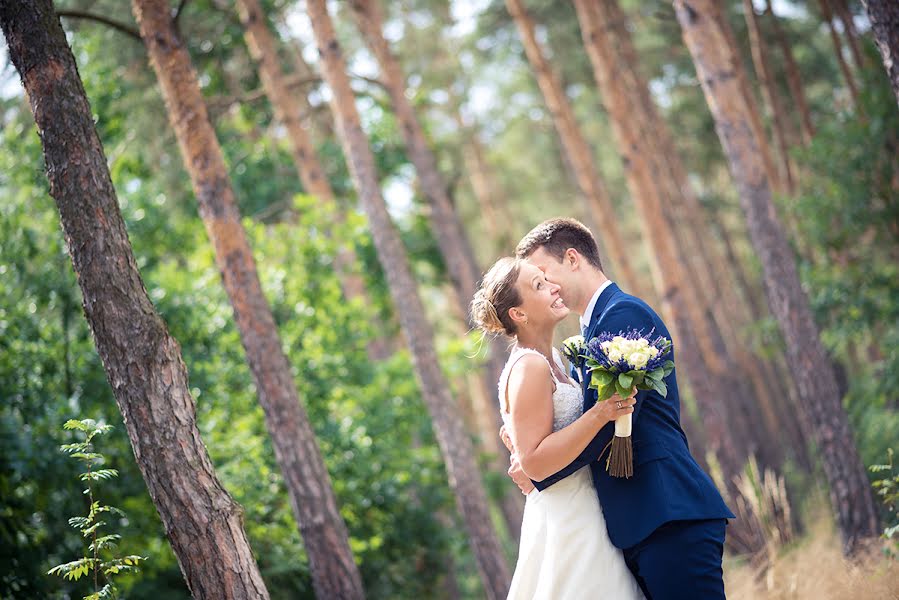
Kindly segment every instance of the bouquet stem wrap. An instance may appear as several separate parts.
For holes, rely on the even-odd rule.
[[[615,477],[623,477],[628,478],[633,476],[633,453],[631,433],[632,433],[632,414],[628,414],[615,420],[615,434],[610,445],[610,452],[606,462],[606,469],[609,474]]]

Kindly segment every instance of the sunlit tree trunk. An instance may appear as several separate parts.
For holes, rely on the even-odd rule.
[[[339,513],[330,480],[304,409],[300,404],[296,386],[269,306],[263,294],[252,254],[242,225],[220,146],[206,112],[206,108],[188,52],[176,32],[167,0],[134,0],[132,6],[153,67],[157,75],[170,119],[198,200],[200,213],[213,246],[218,265],[265,414],[267,426],[309,558],[313,584],[319,596],[330,598],[363,598],[361,578],[350,550],[346,527]]]
[[[399,122],[400,129],[409,158],[415,167],[422,190],[428,199],[431,210],[429,220],[454,288],[461,321],[467,323],[467,310],[476,290],[481,272],[475,260],[471,245],[449,196],[446,183],[438,168],[436,157],[430,148],[423,128],[406,94],[407,89],[405,77],[400,64],[383,35],[383,18],[376,0],[351,0],[350,4],[359,29],[379,65],[382,81],[390,97],[393,110]],[[493,343],[483,384],[485,391],[492,389],[507,355],[500,343]],[[514,490],[510,487],[501,505],[509,526],[517,535],[523,515],[523,508],[519,498],[512,496]],[[498,433],[501,422],[498,411],[493,410],[495,428],[490,440],[483,441],[501,453],[497,456],[508,456],[499,440]]]
[[[847,39],[851,54],[856,67],[859,71],[863,70],[866,66],[865,58],[860,46],[859,35],[853,17],[849,8],[847,0],[829,0],[835,13],[842,23],[844,31],[844,35]]]
[[[692,56],[739,194],[753,244],[763,266],[765,288],[771,310],[778,322],[786,343],[790,370],[797,382],[802,408],[813,427],[815,439],[830,486],[830,496],[846,552],[850,553],[857,549],[863,538],[876,536],[878,532],[877,511],[864,467],[859,457],[837,386],[835,374],[822,345],[807,298],[802,290],[793,254],[776,214],[770,187],[758,154],[758,144],[751,126],[745,100],[733,75],[728,57],[733,51],[715,16],[718,7],[714,0],[675,0],[674,5],[684,38]]]
[[[360,121],[341,48],[336,38],[325,0],[307,0],[307,8],[320,57],[321,68],[332,94],[332,109],[335,115],[339,137],[349,164],[351,174],[368,218],[376,249],[410,350],[414,368],[433,422],[434,433],[444,457],[450,485],[467,528],[468,534],[488,596],[497,600],[505,597],[509,587],[510,573],[490,517],[486,495],[475,460],[472,445],[437,359],[432,329],[425,316],[424,307],[401,240],[387,211],[380,189],[375,161]]]
[[[785,183],[787,193],[791,194],[795,192],[794,171],[789,153],[789,145],[788,138],[789,120],[786,115],[782,98],[774,74],[773,66],[766,42],[763,38],[758,18],[755,12],[752,0],[743,0],[744,13],[747,25],[753,62],[764,100],[771,117],[772,136],[778,147],[782,172],[782,178]]]
[[[603,180],[595,165],[592,151],[576,121],[573,109],[536,36],[534,22],[526,9],[522,0],[506,0],[507,9],[515,21],[528,59],[554,124],[566,158],[572,170],[579,189],[589,205],[592,217],[599,229],[598,236],[609,259],[610,267],[632,292],[648,298],[651,286],[647,285],[646,278],[638,276],[627,253],[634,243],[625,243],[615,216],[615,211]]]
[[[291,148],[293,161],[306,193],[315,197],[322,203],[330,206],[335,221],[321,225],[329,235],[340,237],[345,221],[344,215],[336,200],[308,131],[302,124],[303,115],[311,109],[304,93],[289,89],[280,65],[276,42],[272,35],[258,0],[238,0],[238,6],[247,44],[251,54],[258,66],[261,82],[274,110],[276,119],[285,127]],[[335,265],[343,293],[348,300],[365,297],[364,283],[361,276],[353,270],[358,261],[353,249],[348,243],[339,243]]]
[[[871,25],[871,29],[876,43],[882,56],[884,65],[896,96],[899,102],[899,6],[894,0],[864,0]]]
[[[833,15],[829,0],[819,0],[818,3],[822,13],[822,17],[828,28],[834,48],[835,55],[840,69],[845,81],[851,97],[852,104],[857,110],[858,106],[858,88],[853,74],[843,54],[843,49],[839,34],[835,27]]]
[[[770,19],[772,28],[783,55],[787,80],[791,95],[799,113],[799,121],[803,144],[809,144],[814,134],[814,127],[799,69],[795,60],[790,41],[785,34],[777,16],[773,11],[772,0],[766,0],[766,13]]]
[[[725,375],[726,367],[720,356],[703,303],[698,300],[694,283],[687,271],[670,224],[666,219],[667,201],[662,185],[659,168],[653,159],[653,143],[644,128],[649,126],[645,119],[644,101],[636,91],[628,66],[621,63],[622,57],[619,53],[620,40],[614,34],[615,23],[609,20],[613,9],[590,0],[576,0],[575,5],[584,43],[624,164],[626,177],[632,200],[637,208],[644,238],[650,245],[650,264],[662,301],[662,310],[681,348],[679,356],[684,365],[705,426],[706,450],[716,454],[727,477],[740,471],[745,456],[741,436],[730,433],[737,418],[726,403],[719,402],[712,379]]]
[[[83,308],[140,469],[193,598],[208,599],[268,599],[268,595],[242,525],[242,510],[219,482],[197,427],[195,407],[180,349],[150,301],[137,268],[93,118],[74,59],[50,0],[15,1],[0,0],[0,22],[12,60],[21,75],[40,135],[52,195],[57,204],[68,250],[83,297]]]

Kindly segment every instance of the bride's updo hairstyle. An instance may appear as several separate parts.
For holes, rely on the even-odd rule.
[[[522,301],[520,293],[516,285],[521,267],[521,259],[509,257],[499,259],[483,277],[480,287],[475,294],[470,307],[471,320],[476,327],[486,334],[503,334],[512,338],[516,333],[516,326],[509,314],[509,309],[520,305]]]

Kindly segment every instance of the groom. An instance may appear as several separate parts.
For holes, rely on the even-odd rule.
[[[638,391],[632,433],[634,476],[627,479],[610,476],[606,471],[604,450],[614,434],[614,423],[607,424],[578,458],[564,469],[542,481],[531,483],[514,459],[509,474],[526,494],[534,485],[540,491],[589,464],[612,543],[623,550],[625,561],[649,600],[725,599],[722,564],[726,519],[734,517],[707,474],[702,471],[689,452],[687,439],[680,425],[680,404],[675,370],[664,380],[668,390],[666,398],[654,391]],[[631,328],[672,339],[663,321],[644,301],[625,293],[604,275],[595,238],[585,226],[573,219],[553,219],[539,224],[521,240],[515,253],[543,270],[547,279],[561,287],[560,295],[571,310],[579,314],[583,335],[588,341],[602,332],[617,333]],[[584,372],[577,374],[583,386],[585,411],[597,401],[597,392],[587,387],[589,376]]]

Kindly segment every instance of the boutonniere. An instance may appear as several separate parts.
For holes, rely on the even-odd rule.
[[[585,340],[582,335],[576,335],[568,338],[563,341],[561,347],[561,352],[572,365],[574,367],[576,379],[580,384],[582,369],[586,363],[587,357],[587,348]]]

